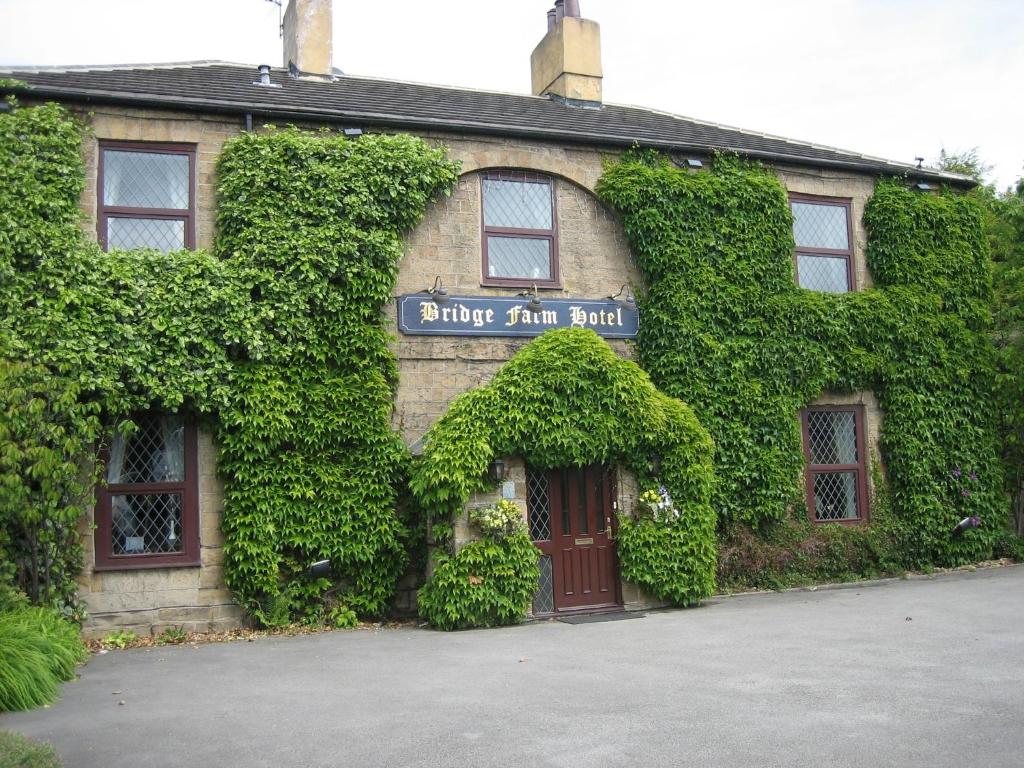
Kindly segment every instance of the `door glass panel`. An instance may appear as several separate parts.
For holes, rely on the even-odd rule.
[[[605,491],[607,475],[607,469],[602,467],[594,470],[595,492],[595,519],[597,532],[603,532],[605,528],[605,520],[606,516],[605,505]]]
[[[548,541],[551,537],[550,529],[551,525],[550,493],[548,475],[529,466],[527,472],[527,502],[530,533],[533,541]]]
[[[576,471],[579,496],[578,501],[578,514],[579,526],[578,535],[584,536],[590,533],[590,529],[588,515],[589,508],[587,491],[586,472],[583,468]]]
[[[552,558],[548,555],[541,555],[539,562],[539,570],[540,574],[538,588],[533,601],[533,615],[548,614],[553,613],[555,609],[554,598],[554,580]]]

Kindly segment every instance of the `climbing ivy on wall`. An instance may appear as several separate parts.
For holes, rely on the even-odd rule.
[[[357,614],[382,612],[404,564],[403,530],[395,511],[397,487],[408,455],[390,423],[397,372],[382,319],[382,308],[391,298],[401,254],[401,234],[414,226],[437,191],[452,189],[458,168],[419,140],[404,136],[368,136],[355,142],[330,135],[313,136],[290,130],[268,134],[246,134],[226,144],[219,166],[218,257],[232,266],[256,324],[256,334],[238,339],[232,353],[237,362],[231,405],[222,411],[218,434],[225,485],[226,576],[229,584],[251,611],[268,622],[297,615],[343,622]],[[334,581],[310,582],[301,576],[308,563],[319,558],[331,559]],[[318,597],[331,589],[326,605]]]
[[[618,535],[622,575],[660,597],[682,605],[696,602],[712,593],[716,558],[714,513],[709,503],[714,483],[711,439],[686,405],[659,392],[636,363],[618,358],[609,346],[589,329],[549,330],[522,349],[496,373],[490,383],[459,396],[425,437],[423,456],[414,464],[410,486],[423,509],[433,518],[435,531],[444,529],[474,492],[487,489],[486,469],[494,457],[517,455],[539,470],[596,464],[621,464],[633,470],[642,481],[652,481],[651,459],[660,458],[659,476],[677,504],[681,516],[670,522],[624,521]],[[438,591],[427,585],[433,613],[444,614],[452,626],[464,626],[474,601],[472,591],[452,590],[450,600],[466,599],[465,612],[457,606],[438,606]],[[439,571],[448,579],[449,555],[443,555]],[[455,568],[465,570],[455,553]]]
[[[969,198],[948,190],[939,195],[918,194],[898,180],[881,180],[864,216],[869,235],[868,262],[876,288],[838,296],[798,289],[794,277],[792,223],[785,190],[770,170],[726,156],[719,157],[710,171],[689,174],[653,153],[640,151],[607,168],[597,192],[619,211],[649,291],[641,302],[642,319],[637,358],[659,388],[689,404],[715,440],[715,466],[719,479],[712,502],[726,532],[738,525],[768,534],[794,511],[805,515],[800,480],[803,458],[797,412],[825,392],[875,391],[885,414],[881,449],[891,487],[891,520],[884,520],[904,566],[963,563],[990,556],[1004,529],[1006,517],[990,405],[993,371],[992,349],[985,335],[989,289],[988,260],[976,206]],[[952,527],[964,515],[980,515],[983,527],[956,541],[949,538]],[[973,477],[968,489],[960,479]]]
[[[432,196],[453,187],[458,169],[438,151],[409,136],[364,136],[358,141],[291,130],[247,134],[227,144],[220,168],[220,234],[215,252],[103,252],[82,234],[78,204],[84,182],[80,128],[61,107],[48,105],[0,113],[0,350],[8,361],[0,374],[19,383],[0,403],[9,412],[0,431],[0,515],[5,561],[21,564],[15,578],[26,585],[30,555],[17,526],[42,517],[69,530],[83,508],[82,483],[49,469],[91,465],[96,446],[115,429],[128,429],[131,414],[142,409],[186,410],[212,423],[223,445],[220,470],[225,478],[226,577],[241,602],[262,622],[301,619],[350,622],[355,614],[381,611],[404,559],[393,501],[406,456],[389,423],[395,370],[380,312],[393,287],[401,233],[415,225]],[[80,549],[67,534],[59,594],[71,601]],[[308,561],[331,557],[334,579],[311,580],[303,574]]]

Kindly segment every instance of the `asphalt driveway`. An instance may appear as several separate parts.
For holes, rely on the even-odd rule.
[[[1024,566],[828,590],[719,598],[698,609],[652,613],[641,619],[578,625],[548,622],[504,629],[447,634],[416,629],[363,630],[241,643],[114,652],[93,659],[52,708],[0,717],[0,729],[15,729],[55,744],[69,768],[137,766],[706,766],[1024,766]]]

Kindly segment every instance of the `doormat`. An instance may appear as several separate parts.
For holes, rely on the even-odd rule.
[[[617,612],[577,615],[575,616],[563,616],[558,618],[558,621],[573,625],[626,620],[643,618],[647,614],[639,612],[632,612],[621,611]]]

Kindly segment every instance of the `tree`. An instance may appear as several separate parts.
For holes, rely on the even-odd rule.
[[[979,156],[977,147],[964,152],[952,153],[941,150],[936,165],[942,170],[966,174],[980,183],[972,193],[982,205],[984,213],[984,225],[993,260],[992,338],[998,354],[997,390],[994,403],[998,410],[1008,491],[1012,496],[1017,536],[1024,535],[1024,175],[1003,192],[997,191],[994,185],[985,183],[985,177],[992,169]]]

